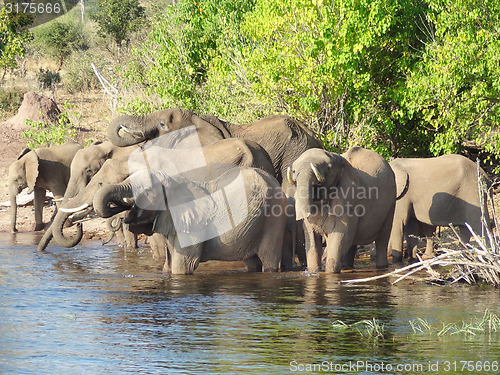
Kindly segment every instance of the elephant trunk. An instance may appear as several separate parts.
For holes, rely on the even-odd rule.
[[[131,208],[133,193],[132,186],[128,180],[128,179],[119,184],[107,185],[99,189],[94,196],[93,204],[96,212],[100,217],[108,218]]]
[[[66,212],[59,211],[56,216],[51,226],[52,233],[55,239],[59,245],[67,248],[76,246],[81,240],[83,236],[83,230],[80,222],[76,225],[77,234],[69,238],[64,236],[63,229],[67,220],[71,214]]]
[[[107,135],[109,140],[116,146],[121,147],[125,147],[133,145],[148,139],[152,139],[158,136],[159,132],[157,124],[147,120],[147,116],[135,116],[123,115],[114,119],[109,125],[107,129]]]
[[[11,213],[11,231],[13,232],[17,232],[16,224],[17,216],[17,203],[16,198],[17,194],[13,192],[10,193]]]
[[[296,220],[308,219],[311,215],[311,209],[313,204],[311,195],[312,191],[312,183],[316,178],[313,171],[309,170],[310,171],[304,171],[299,174],[296,183],[297,188],[295,194]]]
[[[53,237],[52,230],[52,224],[47,230],[40,241],[37,247],[37,251],[44,251]]]

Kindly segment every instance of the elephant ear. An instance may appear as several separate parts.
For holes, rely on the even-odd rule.
[[[396,200],[398,200],[402,198],[406,193],[408,189],[409,185],[409,176],[407,172],[402,166],[395,164],[390,163],[392,164],[390,164],[395,176],[396,190]]]
[[[19,160],[24,156],[32,150],[29,148],[25,148],[22,153],[18,156],[17,160]]]
[[[183,233],[191,233],[201,231],[207,224],[209,220],[215,216],[217,206],[209,192],[192,182],[187,182],[184,184],[180,184],[174,195],[176,206],[171,206],[172,199],[169,199],[169,210],[176,230]]]
[[[33,191],[38,176],[39,170],[38,171],[39,165],[39,160],[37,155],[35,152],[31,152],[26,155],[25,160],[25,164],[26,178],[28,186],[30,192]]]

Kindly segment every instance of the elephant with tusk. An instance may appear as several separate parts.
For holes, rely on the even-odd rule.
[[[59,245],[66,247],[72,247],[79,243],[83,235],[83,230],[80,223],[76,228],[77,232],[76,235],[68,237],[63,234],[63,230],[71,215],[83,210],[92,205],[92,199],[86,197],[86,194],[91,194],[92,187],[85,191],[84,190],[91,182],[93,178],[103,167],[107,161],[111,161],[106,166],[100,177],[93,182],[96,186],[101,180],[111,183],[123,181],[128,175],[128,170],[120,170],[119,166],[122,162],[126,162],[131,153],[135,150],[140,148],[139,145],[124,148],[115,146],[110,142],[96,143],[78,151],[75,155],[70,168],[70,176],[67,188],[60,206],[61,208],[55,217],[53,222],[40,241],[38,245],[38,250],[41,251],[45,249],[53,237]],[[133,234],[129,234],[129,242],[133,247],[134,243]]]
[[[317,149],[312,149],[305,152],[295,161],[287,174],[291,184],[296,185],[295,199],[297,221],[302,219],[308,224],[306,230],[312,230],[325,236],[327,245],[325,271],[339,273],[344,263],[349,264],[353,262],[355,246],[376,243],[376,267],[383,268],[388,266],[387,250],[396,200],[396,185],[393,171],[387,162],[375,152],[358,147],[354,147],[341,155]],[[316,272],[320,270],[321,248],[313,246],[311,239],[314,233],[306,233],[306,245],[308,270]]]
[[[171,264],[165,263],[164,270],[171,268],[172,274],[192,274],[200,262],[212,260],[234,261],[238,260],[245,261],[249,271],[278,271],[283,249],[283,240],[287,223],[286,209],[287,199],[276,179],[269,174],[257,168],[232,166],[227,168],[214,168],[210,174],[211,178],[204,181],[194,181],[182,175],[170,176],[157,171],[144,169],[135,173],[122,183],[101,188],[94,197],[94,206],[98,214],[103,217],[109,217],[123,211],[129,211],[124,220],[130,224],[132,229],[149,235],[154,233],[164,235],[171,257]],[[269,194],[270,190],[276,194]]]

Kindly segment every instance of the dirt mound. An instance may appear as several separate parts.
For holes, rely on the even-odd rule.
[[[41,96],[33,92],[29,92],[24,95],[23,102],[19,109],[17,114],[0,125],[2,129],[7,127],[21,132],[28,128],[25,124],[26,119],[43,122],[49,124],[56,124],[59,116],[61,112],[54,101],[52,99]]]

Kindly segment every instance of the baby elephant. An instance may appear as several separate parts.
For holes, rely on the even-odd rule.
[[[375,241],[376,251],[376,267],[381,268],[388,266],[387,249],[392,223],[396,197],[396,188],[394,174],[388,163],[378,153],[359,147],[354,147],[341,155],[318,149],[307,150],[296,160],[288,174],[289,182],[296,185],[296,204],[297,220],[304,219],[308,232],[315,231],[326,236],[327,248],[325,272],[340,273],[343,262],[350,263],[353,258],[356,245],[366,245]],[[308,270],[319,271],[320,249],[310,245],[314,241],[308,240],[307,257]],[[306,232],[306,240],[314,235]]]
[[[17,208],[16,197],[24,188],[29,187],[30,191],[34,191],[35,227],[35,231],[43,230],[44,226],[42,216],[46,192],[48,190],[52,192],[58,206],[64,194],[69,180],[70,172],[70,165],[76,152],[82,148],[78,143],[71,141],[62,145],[49,148],[39,148],[35,150],[26,149],[10,167],[8,176],[10,200],[11,204],[11,232],[17,232],[16,224]]]

